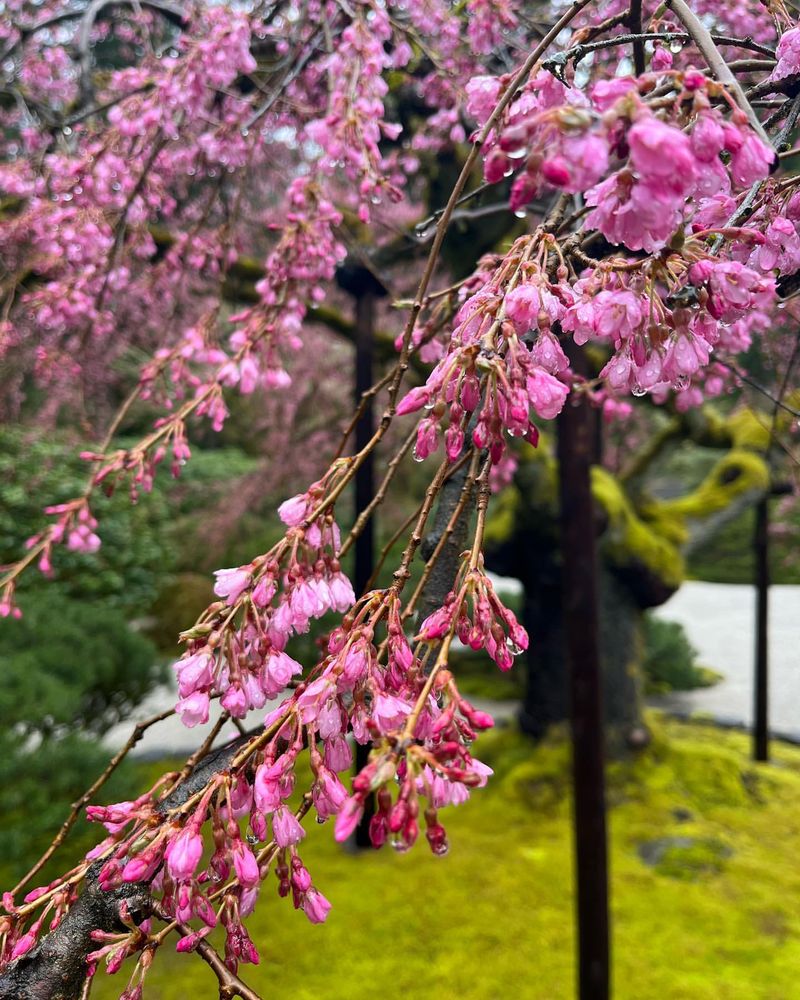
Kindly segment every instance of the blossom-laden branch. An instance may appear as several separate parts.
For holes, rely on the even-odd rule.
[[[19,203],[1,247],[10,258],[4,332],[14,350],[41,333],[39,373],[113,331],[107,295],[118,293],[121,312],[179,282],[181,294],[169,295],[174,322],[142,369],[132,398],[159,406],[157,424],[136,446],[114,452],[112,433],[97,453],[85,495],[53,511],[57,522],[31,541],[27,559],[48,572],[54,544],[91,550],[100,542],[89,501],[95,488],[123,482],[148,489],[161,460],[186,461],[190,421],[203,416],[220,429],[231,392],[290,390],[283,358],[304,349],[304,324],[324,297],[346,246],[369,227],[378,243],[426,150],[462,141],[465,122],[478,123],[443,208],[435,210],[433,240],[398,337],[398,359],[370,393],[385,392],[385,411],[372,439],[353,455],[343,441],[330,465],[307,489],[280,505],[284,536],[246,564],[216,571],[215,599],[182,635],[176,710],[188,728],[208,721],[216,698],[223,714],[200,752],[136,800],[86,809],[108,834],[79,865],[21,900],[4,896],[0,990],[35,982],[45,956],[82,927],[69,982],[128,967],[125,1000],[137,1000],[157,950],[177,931],[179,952],[198,952],[218,977],[221,996],[253,997],[238,970],[260,956],[245,926],[273,870],[278,892],[314,923],[324,922],[331,906],[300,856],[306,814],[333,823],[337,840],[348,838],[373,795],[372,844],[408,851],[422,832],[437,856],[449,850],[440,810],[464,801],[492,772],[472,754],[475,738],[493,722],[463,697],[448,663],[456,639],[508,670],[529,639],[483,569],[482,547],[492,483],[505,476],[513,437],[536,447],[540,424],[557,416],[571,393],[582,393],[611,417],[629,414],[628,394],[671,402],[681,412],[725,390],[732,360],[776,319],[776,284],[800,270],[800,201],[796,174],[777,172],[770,139],[717,45],[772,53],[774,22],[749,12],[748,29],[734,0],[714,13],[675,0],[651,14],[637,3],[597,16],[588,0],[566,7],[515,73],[480,74],[476,51],[509,60],[525,24],[513,6],[471,0],[463,9],[409,2],[400,18],[365,0],[352,5],[320,3],[305,23],[277,4],[267,17],[200,7],[160,63],[123,70],[99,99],[123,97],[69,143],[42,138],[9,171]],[[388,494],[410,450],[419,464],[436,455],[420,505],[381,556],[406,539],[389,584],[355,595],[341,559]],[[485,186],[508,185],[511,212],[526,220],[504,247],[481,258],[465,277],[442,276],[445,239],[482,160]],[[229,317],[220,308],[226,277],[250,228],[244,216],[254,177],[274,201],[277,232],[265,245],[256,301]],[[343,540],[337,519],[341,502],[358,469],[399,420],[422,413],[396,449],[374,499]],[[800,30],[782,23],[774,58],[736,67],[778,85],[800,73]],[[419,101],[443,105],[404,147],[390,111],[404,99],[388,83],[398,72]],[[316,659],[302,664],[287,653],[289,640],[328,615],[331,623]],[[597,379],[576,376],[561,343],[595,344],[606,359]],[[224,717],[240,720],[253,709],[266,711],[263,727],[213,750]],[[186,234],[154,266],[150,227],[164,219]],[[29,47],[40,78],[43,56],[32,34],[9,33],[21,80]],[[80,86],[66,71],[58,81],[38,80],[47,97],[80,102]],[[340,776],[352,766],[352,741],[372,747],[368,763],[347,789]],[[423,385],[403,386],[412,352],[434,364]],[[635,76],[616,73],[622,44],[633,44]],[[573,21],[578,30],[560,56],[543,61]],[[10,613],[18,566],[6,575],[3,610]],[[46,856],[17,887],[24,887],[66,837],[71,816]],[[216,926],[225,931],[224,955],[206,940]],[[99,898],[110,907],[108,920],[87,916]],[[462,47],[461,16],[468,17],[473,52]],[[412,594],[405,591],[419,556],[425,564]],[[140,888],[146,905],[132,909],[127,896]],[[278,167],[286,199],[273,198]],[[26,292],[24,273],[45,278]],[[688,41],[679,53],[660,44]]]

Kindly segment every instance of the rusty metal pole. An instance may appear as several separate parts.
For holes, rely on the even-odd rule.
[[[602,688],[598,640],[598,612],[595,544],[596,538],[590,475],[594,439],[593,414],[584,395],[572,395],[558,419],[561,547],[563,559],[563,589],[566,654],[569,676],[571,718],[578,966],[578,995],[581,1000],[608,1000],[610,993],[610,943]],[[583,352],[570,344],[569,356],[574,372],[583,373]]]
[[[755,761],[767,762],[769,758],[768,685],[768,622],[769,564],[768,528],[769,522],[768,497],[765,496],[756,506],[753,545],[755,568],[756,607],[755,640],[754,702],[753,757]]]

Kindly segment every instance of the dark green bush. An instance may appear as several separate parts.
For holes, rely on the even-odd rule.
[[[124,488],[109,499],[100,492],[92,499],[92,510],[100,523],[101,548],[91,555],[67,550],[66,546],[57,546],[53,554],[54,579],[47,583],[47,590],[83,600],[99,600],[134,614],[141,614],[151,605],[165,576],[171,572],[176,558],[170,506],[159,491],[142,496],[135,505]],[[82,495],[89,466],[76,457],[79,449],[75,441],[62,434],[40,435],[28,429],[0,429],[0,564],[12,563],[24,553],[26,540],[46,527],[53,519],[44,514],[44,508]],[[26,591],[40,589],[43,582],[35,569],[21,579],[20,601],[25,611]]]
[[[644,621],[644,648],[643,667],[648,693],[663,693],[673,690],[688,690],[712,685],[718,678],[713,672],[697,664],[697,652],[691,644],[682,626],[678,622],[665,621],[652,615],[646,615]]]
[[[106,606],[86,604],[63,597],[54,591],[31,594],[26,601],[22,619],[0,619],[0,657],[4,677],[0,689],[0,730],[28,736],[35,734],[45,738],[64,734],[68,730],[101,734],[128,714],[164,675],[154,645],[144,637],[130,629],[121,614]]]

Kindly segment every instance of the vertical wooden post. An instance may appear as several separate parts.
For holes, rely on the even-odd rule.
[[[569,674],[572,745],[573,800],[577,901],[578,991],[579,1000],[608,1000],[610,993],[610,947],[602,689],[598,640],[598,615],[595,528],[590,473],[594,441],[594,422],[590,406],[584,395],[571,396],[558,420],[561,546],[563,558],[563,591],[567,662]],[[583,352],[571,344],[569,354],[574,372],[583,372]]]
[[[756,603],[755,628],[754,712],[753,739],[753,760],[765,762],[769,759],[768,682],[768,621],[769,557],[768,532],[769,522],[768,496],[766,496],[756,505],[753,544],[755,568]]]

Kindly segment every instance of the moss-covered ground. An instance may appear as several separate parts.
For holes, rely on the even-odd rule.
[[[499,731],[482,739],[483,757],[498,771],[494,780],[469,803],[444,815],[453,848],[444,860],[432,857],[423,843],[403,857],[386,850],[355,856],[335,845],[329,826],[313,828],[303,846],[303,858],[334,906],[326,926],[312,926],[267,884],[250,927],[263,955],[260,967],[243,967],[244,978],[266,998],[278,996],[301,1000],[363,1000],[435,997],[444,1000],[568,1000],[574,995],[571,841],[567,746],[556,738],[534,750],[512,731]],[[747,738],[710,727],[654,719],[655,741],[637,760],[609,768],[615,996],[618,1000],[796,1000],[800,995],[800,873],[796,860],[800,834],[800,750],[778,745],[772,764],[755,766],[749,761]],[[149,1000],[217,997],[214,977],[199,959],[172,953],[160,955],[148,979]],[[121,977],[98,977],[93,1000],[110,1000],[122,991]]]

